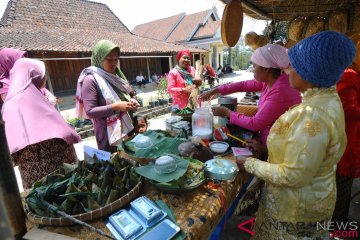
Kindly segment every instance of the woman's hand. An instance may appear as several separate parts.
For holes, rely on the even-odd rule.
[[[230,118],[230,116],[231,110],[225,107],[212,107],[212,111],[214,116],[217,116]]]
[[[247,157],[239,156],[236,158],[236,163],[239,169],[239,171],[245,171],[245,169],[244,165],[247,159]]]
[[[133,104],[134,109],[136,109],[137,111],[138,107],[140,107],[140,105],[138,101],[134,98],[131,98],[130,102]]]
[[[197,79],[193,79],[194,86],[195,84],[197,87],[201,86],[203,81],[202,80],[201,78],[195,78]]]
[[[214,88],[214,89],[207,91],[201,94],[200,94],[198,98],[202,101],[208,101],[212,99],[213,95],[218,94],[216,93],[220,93],[219,92],[218,88]]]
[[[256,138],[245,141],[247,142],[246,147],[247,147],[254,152],[261,154],[266,154],[268,150],[266,145],[261,143],[261,140],[257,138]]]
[[[134,109],[134,104],[133,102],[119,101],[114,103],[113,102],[112,107],[114,111],[122,112],[126,112]]]
[[[182,92],[185,93],[191,93],[194,88],[195,90],[196,85],[192,84],[190,85],[189,85],[182,89]]]

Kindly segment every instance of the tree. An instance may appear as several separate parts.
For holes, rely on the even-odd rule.
[[[287,38],[288,26],[288,22],[284,21],[282,21],[277,24],[277,26],[276,31],[273,39],[272,39],[273,41],[280,40],[283,42],[285,42],[286,41],[288,37]],[[268,24],[265,28],[263,32],[263,36],[264,35],[270,38],[269,35],[271,34],[270,31],[272,30],[273,26],[270,24]]]
[[[243,70],[248,68],[251,63],[250,62],[250,58],[252,54],[252,50],[250,48],[246,47],[244,43],[244,39],[241,37],[239,41],[235,47],[231,50],[232,65],[231,67],[235,70],[243,69],[241,70]],[[229,54],[228,50],[226,50],[223,55],[224,59],[224,63],[227,63],[228,61]]]

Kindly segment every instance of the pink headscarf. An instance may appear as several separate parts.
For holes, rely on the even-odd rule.
[[[15,62],[19,59],[23,57],[26,57],[27,53],[23,51],[17,49],[7,48],[2,48],[4,49],[0,49],[0,81],[3,85],[3,86],[0,90],[0,95],[7,93],[10,84],[9,77],[9,73],[13,66]]]
[[[189,50],[181,50],[177,53],[176,58],[176,60],[179,61],[183,55],[186,55],[190,57],[190,59],[192,58],[191,54]]]
[[[5,122],[5,129],[8,143],[11,154],[16,152],[24,148],[29,145],[37,143],[46,140],[56,138],[64,139],[69,144],[76,143],[82,140],[78,134],[67,124],[59,113],[46,99],[40,90],[45,74],[45,66],[43,62],[31,59],[23,58],[17,60],[10,72],[10,76],[11,84],[5,101],[2,110],[2,115]]]
[[[269,68],[284,69],[288,67],[290,63],[289,58],[287,53],[288,49],[277,44],[268,44],[264,46],[257,49],[256,49],[251,58],[251,61],[256,64],[265,68]]]

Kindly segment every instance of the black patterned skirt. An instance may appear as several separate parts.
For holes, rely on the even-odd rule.
[[[19,151],[11,154],[14,164],[18,166],[21,175],[23,186],[26,190],[27,189],[31,188],[34,182],[42,178],[48,174],[58,169],[64,163],[72,163],[76,162],[77,158],[75,150],[72,144],[71,145],[67,144],[63,139],[56,138],[47,140],[34,144],[30,145]]]

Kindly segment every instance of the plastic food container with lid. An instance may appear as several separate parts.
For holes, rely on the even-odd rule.
[[[205,162],[206,167],[205,168],[205,172],[208,177],[213,179],[220,180],[233,180],[236,176],[239,170],[235,162],[229,160],[223,159],[212,159]]]

